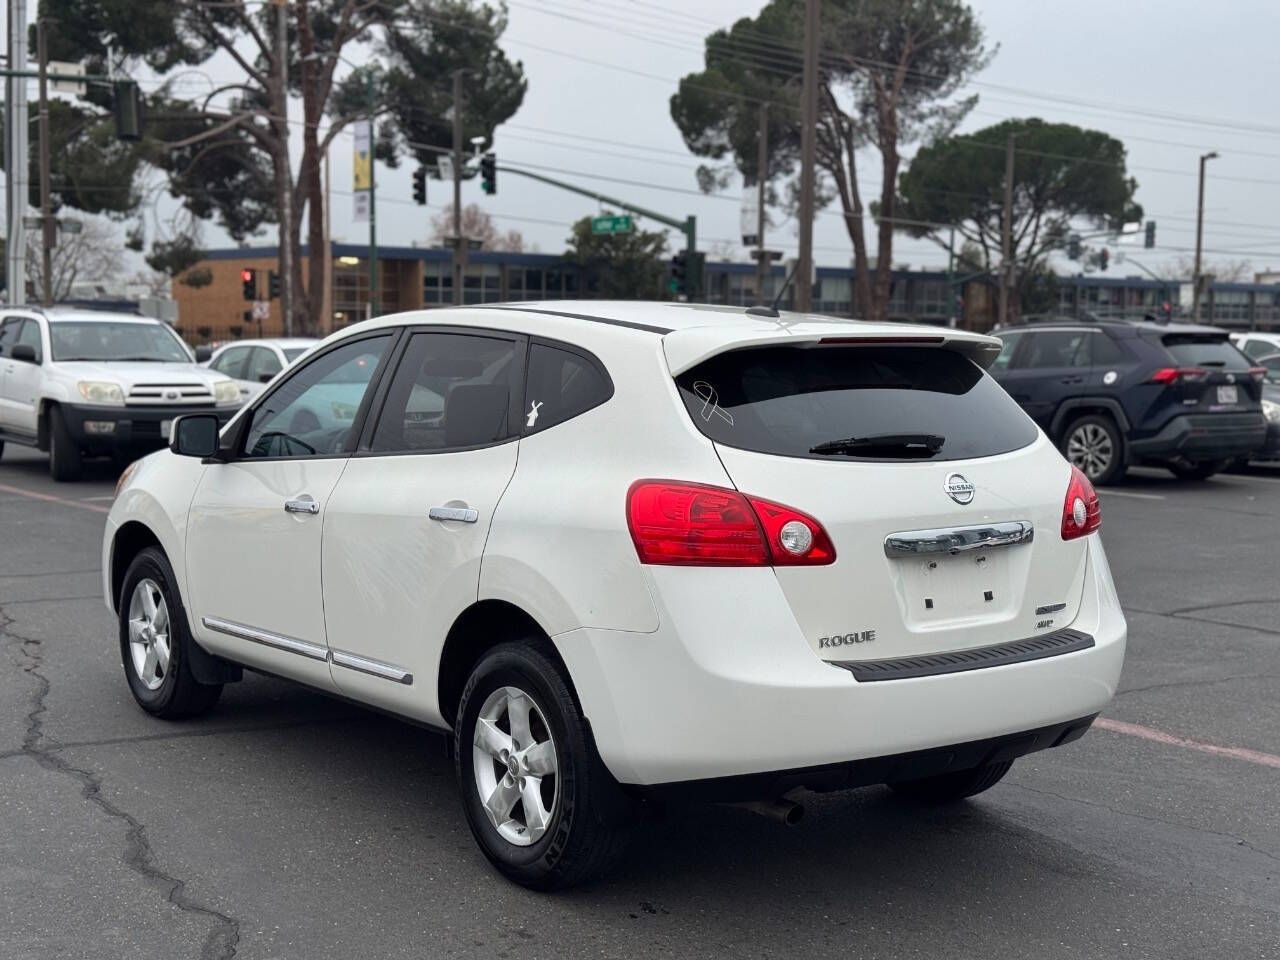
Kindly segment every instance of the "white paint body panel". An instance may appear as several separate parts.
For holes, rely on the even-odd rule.
[[[124,523],[139,522],[153,531],[172,560],[198,642],[215,653],[427,722],[442,722],[436,678],[442,644],[457,616],[474,601],[501,600],[519,607],[545,631],[562,656],[605,763],[622,782],[651,784],[789,769],[917,750],[1010,733],[1094,714],[1113,696],[1120,674],[1127,631],[1098,535],[1064,545],[1058,533],[1068,469],[1043,438],[1011,455],[945,464],[854,464],[788,460],[717,448],[692,424],[674,387],[669,356],[685,364],[736,344],[804,335],[872,335],[877,326],[818,318],[746,319],[739,308],[545,301],[519,308],[442,310],[379,318],[328,338],[409,324],[480,326],[563,340],[596,354],[614,381],[611,400],[563,424],[496,447],[449,453],[203,465],[162,452],[141,461],[111,511],[103,544],[108,606],[113,538]],[[625,500],[630,483],[648,476],[730,486],[810,512],[831,529],[841,561],[831,567],[806,569],[653,567],[640,565],[626,527]],[[909,608],[916,598],[894,581],[882,548],[884,533],[1005,519],[1031,519],[1037,540],[1007,565],[1005,585],[1022,587],[989,611],[940,624]],[[861,618],[873,611],[884,641],[869,658],[1001,642],[1041,633],[1027,619],[1045,590],[1068,602],[1051,629],[1070,626],[1095,636],[1095,648],[1042,660],[919,679],[860,684],[814,643],[824,630],[868,628]],[[205,630],[202,617],[217,617],[380,661],[413,674],[408,685]],[[942,479],[955,469],[979,488],[973,505],[956,507],[943,494]],[[478,523],[430,521],[432,505],[476,508]],[[309,493],[322,507],[315,516],[287,514],[283,502]],[[893,325],[894,335],[938,335],[935,329]],[[984,350],[987,338],[943,332]],[[608,318],[610,325],[568,316],[585,313]]]

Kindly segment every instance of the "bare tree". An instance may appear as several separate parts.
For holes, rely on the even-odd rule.
[[[79,234],[61,233],[53,250],[51,269],[52,290],[55,301],[66,299],[77,283],[117,283],[123,264],[123,243],[114,226],[98,221],[85,219]],[[29,243],[26,261],[28,281],[35,290],[43,288],[42,259],[37,245],[33,239]]]
[[[523,252],[525,240],[520,232],[513,229],[503,233],[495,226],[490,215],[475,204],[468,204],[463,207],[461,220],[462,234],[467,237],[480,239],[482,250],[514,252]],[[453,207],[449,204],[432,221],[432,244],[439,246],[453,233]]]
[[[1253,275],[1252,261],[1246,259],[1230,259],[1211,262],[1202,261],[1201,274],[1213,276],[1219,282],[1243,282],[1251,280]],[[1159,266],[1156,271],[1163,279],[1190,281],[1194,274],[1194,257],[1187,254],[1181,254],[1174,261],[1165,263]]]

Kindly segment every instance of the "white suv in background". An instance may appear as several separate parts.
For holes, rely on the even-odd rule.
[[[82,310],[10,308],[0,312],[0,453],[5,442],[32,446],[50,453],[50,472],[57,481],[79,478],[83,456],[110,455],[124,461],[166,444],[172,420],[183,413],[207,411],[223,422],[242,404],[239,391],[226,376],[198,367],[188,347],[166,323],[139,316]]]
[[[278,379],[220,433],[212,415],[178,420],[171,449],[140,460],[122,478],[103,538],[104,599],[119,619],[118,642],[128,683],[142,709],[169,719],[206,711],[245,667],[285,677],[449,733],[465,815],[483,852],[508,878],[539,889],[567,885],[602,868],[637,822],[637,807],[660,800],[748,801],[794,821],[797,792],[886,783],[914,800],[953,801],[992,787],[1019,756],[1079,738],[1117,689],[1127,632],[1100,539],[1098,500],[1090,485],[984,370],[1001,349],[997,339],[960,331],[684,304],[550,303],[441,310],[373,319],[331,337]]]

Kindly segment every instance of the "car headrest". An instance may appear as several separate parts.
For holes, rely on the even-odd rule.
[[[448,447],[469,446],[489,443],[501,438],[505,429],[508,411],[509,390],[507,386],[498,384],[456,384],[451,386],[446,396],[444,415],[445,442]]]

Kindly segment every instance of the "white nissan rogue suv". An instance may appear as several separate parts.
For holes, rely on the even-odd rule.
[[[1017,757],[1079,738],[1116,690],[1127,632],[1100,539],[1098,499],[1088,482],[984,371],[1000,350],[999,340],[958,330],[846,321],[753,308],[637,303],[541,303],[424,311],[376,319],[335,334],[279,377],[222,431],[214,414],[177,420],[170,448],[138,461],[122,476],[103,543],[105,600],[119,619],[119,645],[129,686],[142,709],[169,719],[206,711],[244,668],[289,678],[450,733],[464,814],[483,852],[508,878],[538,889],[569,885],[604,868],[647,803],[692,799],[747,802],[794,820],[798,792],[885,783],[913,800],[952,801],[992,787]]]

